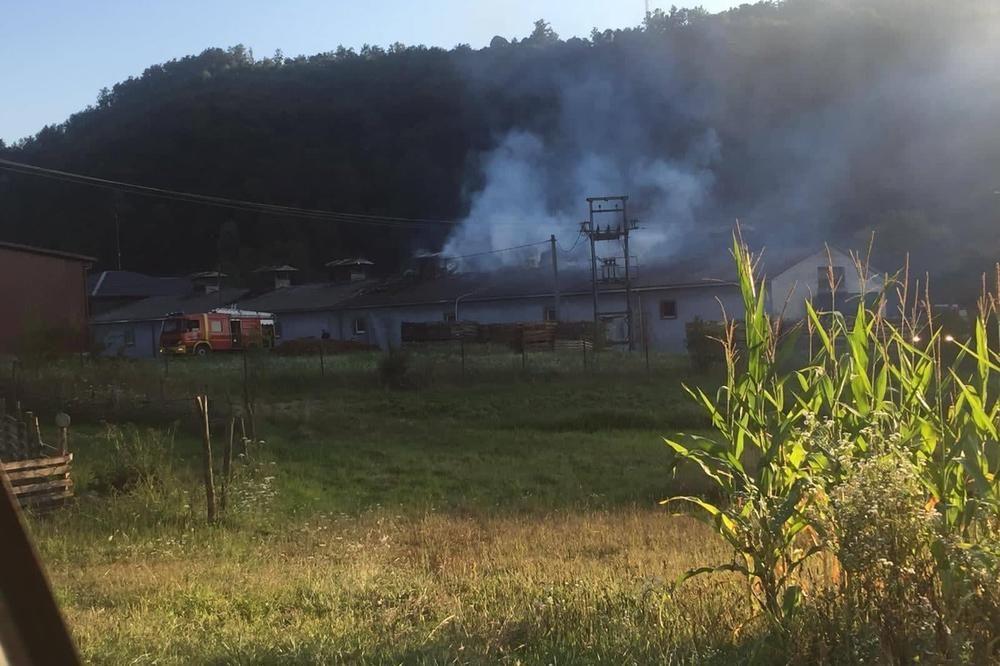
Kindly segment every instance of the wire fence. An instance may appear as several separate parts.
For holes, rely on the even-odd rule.
[[[263,351],[213,355],[207,358],[162,358],[155,360],[80,357],[54,360],[8,358],[0,360],[0,395],[12,405],[18,402],[45,416],[63,411],[82,421],[157,423],[196,420],[195,395],[209,395],[213,418],[223,421],[261,404],[276,404],[320,397],[336,389],[425,388],[437,385],[550,380],[583,381],[590,376],[601,382],[630,381],[641,377],[680,381],[692,372],[686,355],[596,350],[589,345],[545,351],[455,340],[412,344],[389,354],[378,352],[323,353],[318,343],[316,353],[284,357]]]

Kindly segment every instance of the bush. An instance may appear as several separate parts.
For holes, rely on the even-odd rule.
[[[125,493],[140,487],[153,487],[163,485],[166,479],[172,476],[171,455],[173,447],[173,433],[152,429],[142,431],[133,427],[121,427],[109,425],[105,432],[105,439],[109,450],[104,463],[97,468],[90,488],[100,493]]]
[[[697,372],[704,373],[722,364],[725,359],[725,352],[722,341],[725,335],[724,326],[718,322],[709,322],[697,317],[692,321],[686,324],[686,346],[692,368]]]
[[[403,388],[409,384],[411,377],[411,364],[409,355],[400,350],[390,349],[385,355],[380,358],[378,365],[378,376],[382,385],[392,388]]]

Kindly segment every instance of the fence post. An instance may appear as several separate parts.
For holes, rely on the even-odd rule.
[[[464,377],[466,372],[466,358],[465,341],[463,336],[460,340],[461,366],[462,377]]]
[[[255,420],[254,407],[249,385],[248,364],[246,349],[242,351],[243,371],[243,390],[244,412],[250,423],[250,436],[254,442],[257,438]]]
[[[71,421],[70,416],[64,412],[60,412],[55,417],[55,423],[59,430],[59,438],[60,454],[64,456],[68,454],[68,432]]]
[[[220,509],[225,513],[227,506],[227,500],[231,477],[233,448],[235,435],[236,419],[235,415],[230,415],[227,441],[224,447],[222,466],[222,481],[220,503]]]
[[[319,353],[320,363],[321,377],[325,377],[325,360],[324,355],[323,340],[321,339],[319,343]]]
[[[207,505],[207,518],[210,523],[215,521],[216,511],[210,431],[208,399],[207,395],[195,396],[200,415],[203,443],[203,466]]]

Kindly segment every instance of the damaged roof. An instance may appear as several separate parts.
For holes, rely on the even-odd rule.
[[[189,293],[194,289],[189,279],[178,277],[159,277],[128,271],[105,271],[88,277],[88,296],[99,298],[140,297],[180,295]]]
[[[363,308],[450,303],[459,298],[467,302],[551,296],[554,287],[553,274],[550,267],[532,268],[505,268],[489,272],[470,272],[450,274],[433,280],[419,281],[411,277],[399,277],[383,281],[365,289],[342,305],[346,308]],[[735,269],[727,256],[727,263],[723,266],[719,262],[697,261],[676,261],[669,265],[655,266],[633,266],[632,288],[639,291],[655,289],[691,287],[709,287],[735,284]],[[590,268],[559,270],[559,290],[562,295],[583,294],[591,293],[592,283]],[[613,284],[602,285],[602,291],[613,291],[625,287]],[[624,274],[624,265],[618,265],[619,276]]]
[[[200,313],[235,304],[248,293],[247,289],[231,287],[222,289],[218,292],[190,294],[180,296],[172,295],[150,297],[107,312],[96,315],[90,320],[95,324],[106,323],[153,321],[161,320],[174,313]]]
[[[363,290],[378,283],[374,280],[367,280],[345,283],[319,283],[288,286],[246,299],[239,304],[242,308],[276,313],[306,311],[318,311],[334,309]]]

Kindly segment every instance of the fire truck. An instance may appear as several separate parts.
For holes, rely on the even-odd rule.
[[[212,352],[227,351],[237,351],[256,348],[273,348],[275,341],[275,326],[273,314],[224,308],[220,308],[204,313],[172,313],[163,322],[160,335],[160,354],[206,356]]]

